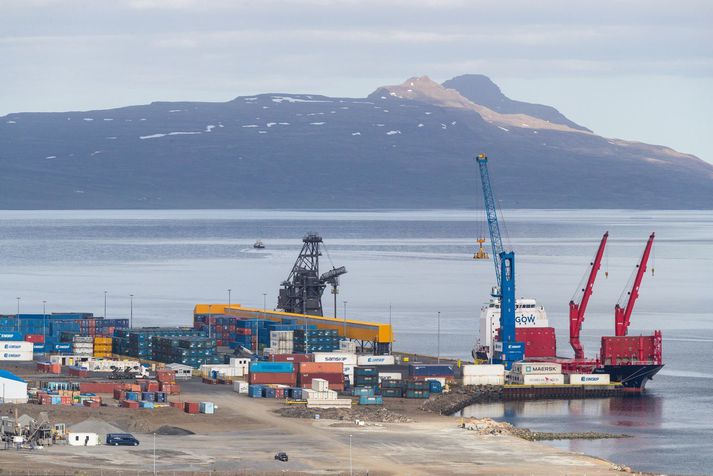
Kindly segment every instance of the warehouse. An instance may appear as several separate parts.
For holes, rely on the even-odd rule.
[[[5,403],[27,403],[28,399],[27,390],[27,383],[16,375],[8,371],[0,369],[0,402]]]

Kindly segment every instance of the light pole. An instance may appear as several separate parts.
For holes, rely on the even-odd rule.
[[[130,294],[130,329],[133,329],[133,302],[134,294]]]
[[[156,471],[156,433],[153,433],[153,472],[154,476],[157,474]]]
[[[43,305],[43,341],[46,341],[46,300],[44,300],[42,301]]]
[[[19,332],[20,332],[20,302],[21,298],[19,297],[17,297],[17,304],[16,323],[16,331]]]
[[[352,456],[352,436],[350,433],[349,438],[349,458],[350,472],[350,476],[353,476]]]
[[[389,304],[389,316],[390,336],[390,346],[389,353],[393,353],[393,337],[392,316],[392,306],[393,305]]]
[[[347,311],[346,313],[347,300],[343,301],[344,311],[344,328],[343,330],[345,339],[347,336]]]
[[[437,362],[440,363],[440,315],[441,315],[440,311],[438,311],[437,316]]]
[[[212,320],[212,304],[209,304],[208,313],[208,324],[209,338],[212,338],[211,326]]]
[[[228,306],[230,309],[231,305],[231,288],[227,289],[228,295]]]
[[[105,290],[104,293],[104,318],[107,318],[107,297],[108,291]]]

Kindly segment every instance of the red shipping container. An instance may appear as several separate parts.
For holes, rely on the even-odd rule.
[[[334,373],[343,374],[343,362],[301,362],[299,365],[299,373]]]
[[[114,393],[117,387],[117,384],[113,382],[81,382],[79,387],[80,393]]]
[[[270,356],[270,360],[274,362],[311,362],[313,358],[312,354],[274,354]]]
[[[657,351],[657,339],[655,335],[650,336],[610,336],[602,337],[601,353],[600,358],[603,363],[612,365],[629,363],[634,362],[655,362],[658,360]]]
[[[525,343],[525,358],[556,357],[556,338],[555,329],[551,327],[539,328],[526,328],[520,327],[516,329],[516,341]]]
[[[186,413],[193,414],[198,414],[200,410],[200,406],[198,402],[184,402],[184,410]]]
[[[25,335],[25,341],[35,343],[44,343],[45,339],[44,335],[38,334],[29,334]]]
[[[175,378],[176,372],[173,370],[164,369],[156,370],[156,379],[160,382],[171,383],[175,383]]]
[[[121,407],[134,409],[138,409],[139,407],[139,403],[138,401],[128,400],[122,400],[121,403]]]
[[[283,388],[275,388],[275,398],[280,399],[281,399],[285,398],[284,391],[285,393],[285,389]]]
[[[99,401],[91,400],[84,400],[82,405],[86,407],[97,408],[101,406],[101,404]]]
[[[302,373],[298,374],[298,386],[305,388],[311,388],[312,380],[315,379],[323,379],[327,381],[330,385],[341,386],[343,391],[344,376],[341,372],[339,373],[314,372],[312,373]]]
[[[173,401],[175,402],[169,402],[170,407],[183,409],[184,405],[183,402],[177,402]]]
[[[64,405],[72,405],[73,401],[72,397],[70,396],[61,396],[61,404]]]
[[[160,383],[160,388],[162,392],[166,392],[167,394],[172,395],[180,394],[180,385],[176,384],[174,384]]]
[[[292,386],[296,386],[296,374],[292,373],[253,373],[255,372],[249,374],[249,384],[280,384]]]

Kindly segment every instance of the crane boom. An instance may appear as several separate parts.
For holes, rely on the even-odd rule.
[[[579,304],[573,298],[569,303],[570,331],[570,343],[575,353],[575,359],[584,359],[584,352],[580,340],[580,333],[586,310],[589,300],[593,291],[593,287],[601,262],[608,237],[608,232],[605,232],[602,238],[598,249],[595,255],[594,261],[590,265],[591,267],[586,285],[581,291],[582,295]]]
[[[487,156],[481,152],[476,159],[479,167],[480,175],[484,197],[484,203],[492,248],[492,252],[496,275],[497,287],[501,287],[501,268],[500,264],[501,258],[500,254],[504,252],[497,216],[496,206],[489,176],[487,164],[488,160]]]
[[[637,266],[637,270],[631,290],[628,293],[628,301],[623,309],[618,302],[615,307],[615,336],[626,336],[628,332],[628,328],[630,323],[630,317],[632,313],[634,305],[639,295],[638,291],[644,274],[653,243],[655,233],[651,233],[646,245],[640,262]]]

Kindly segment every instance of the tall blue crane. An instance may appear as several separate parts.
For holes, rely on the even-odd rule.
[[[498,289],[501,285],[501,255],[504,251],[502,240],[497,217],[496,205],[492,189],[487,165],[488,159],[484,152],[475,157],[479,167],[484,199],[484,204],[489,231]]]

